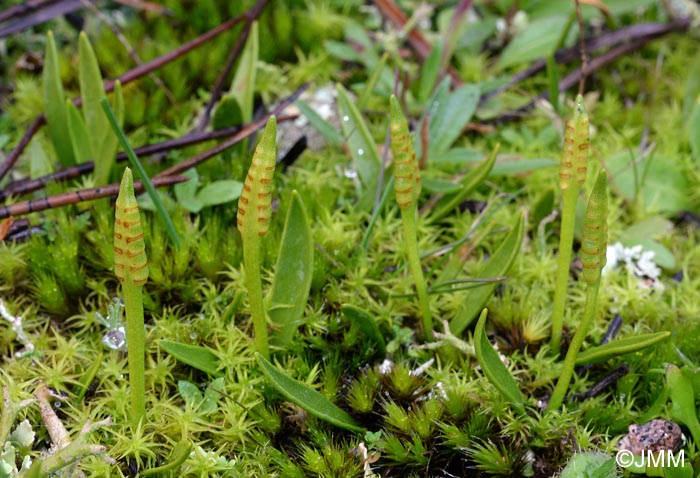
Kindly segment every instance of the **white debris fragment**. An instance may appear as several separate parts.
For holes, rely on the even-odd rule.
[[[431,358],[423,364],[416,368],[416,369],[409,371],[409,375],[414,377],[422,375],[422,374],[430,368],[435,361],[435,359]]]
[[[389,359],[385,359],[379,366],[378,370],[380,375],[384,376],[389,374],[393,370],[394,364],[394,362]]]
[[[0,315],[9,322],[13,331],[16,335],[16,339],[25,347],[23,349],[15,353],[15,358],[21,358],[29,355],[33,353],[35,349],[35,347],[23,329],[22,318],[21,316],[14,316],[9,313],[2,299],[0,299]]]
[[[654,261],[655,251],[644,251],[642,245],[637,245],[630,247],[625,247],[619,242],[608,246],[606,253],[607,262],[601,273],[606,274],[612,270],[622,265],[640,279],[639,287],[644,288],[663,290],[664,286],[660,280],[661,270]]]

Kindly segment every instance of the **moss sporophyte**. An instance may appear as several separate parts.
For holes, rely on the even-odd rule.
[[[149,272],[145,248],[144,234],[140,219],[138,204],[135,197],[132,173],[130,169],[126,168],[122,178],[119,194],[116,202],[114,240],[115,274],[122,285],[126,315],[126,325],[130,390],[132,405],[132,423],[136,428],[145,415],[145,337],[142,289],[148,278]]]

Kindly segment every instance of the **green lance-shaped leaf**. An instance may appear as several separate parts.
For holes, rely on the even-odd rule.
[[[53,34],[50,30],[47,35],[45,58],[43,73],[44,105],[48,131],[52,144],[61,164],[65,167],[75,164],[75,160],[68,129],[67,114],[63,87],[61,81],[58,54]]]
[[[145,248],[144,234],[140,219],[138,204],[134,194],[133,177],[130,169],[126,168],[121,182],[120,191],[116,203],[114,242],[115,260],[115,273],[122,284],[130,284],[141,286],[147,281],[149,272]]]
[[[680,422],[689,428],[695,444],[700,443],[700,423],[696,412],[695,405],[694,390],[691,382],[676,365],[670,364],[666,370],[666,379],[672,404],[670,410],[671,418]]]
[[[260,141],[256,149],[238,202],[237,225],[242,236],[246,286],[248,290],[249,301],[251,316],[254,326],[256,350],[265,357],[269,357],[269,349],[266,314],[263,303],[261,279],[260,274],[261,260],[260,256],[261,238],[268,230],[271,216],[271,195],[276,158],[276,118],[271,116]]]
[[[277,327],[273,335],[274,344],[285,349],[291,341],[301,321],[308,298],[313,276],[314,250],[313,239],[304,205],[298,193],[293,191],[279,250],[277,265],[271,288],[269,314],[272,321]]]
[[[361,433],[367,431],[360,425],[346,412],[335,405],[318,392],[304,384],[293,379],[278,369],[270,362],[258,353],[257,359],[264,375],[280,394],[293,403],[299,406],[318,418],[341,428]]]
[[[667,331],[644,334],[612,341],[603,345],[592,347],[581,353],[577,357],[575,362],[577,366],[600,362],[604,361],[616,356],[636,352],[668,338],[671,334]]]
[[[111,126],[105,130],[100,149],[94,158],[95,164],[95,174],[96,184],[105,184],[110,183],[113,168],[116,163],[116,154],[120,139]],[[117,80],[114,86],[113,98],[114,104],[114,113],[120,128],[124,125],[125,107],[121,82]],[[103,97],[103,101],[107,101],[105,97]]]
[[[523,405],[525,400],[514,378],[501,360],[497,352],[489,341],[485,331],[485,326],[488,310],[484,309],[481,313],[475,329],[474,340],[475,354],[484,374],[495,387],[496,387],[506,400],[513,404],[518,411],[524,411]]]
[[[78,164],[84,163],[88,161],[92,158],[90,147],[89,134],[82,115],[76,106],[70,100],[66,100],[68,130],[74,154]]]
[[[350,305],[345,305],[341,308],[343,313],[353,324],[357,325],[358,329],[365,335],[368,340],[372,342],[377,351],[377,355],[381,358],[386,357],[386,343],[376,322],[370,314],[360,308]]]
[[[580,187],[585,182],[587,170],[587,163],[589,151],[589,122],[582,96],[578,95],[576,99],[576,103],[572,119],[567,123],[564,141],[562,160],[561,160],[559,177],[560,179],[560,188],[564,191],[573,185],[576,188]]]
[[[199,370],[211,376],[216,377],[221,375],[219,368],[219,360],[216,354],[210,348],[194,345],[165,340],[161,340],[159,343],[161,349],[167,352],[177,360],[183,363]]]
[[[258,22],[254,22],[242,53],[240,59],[231,87],[231,94],[237,99],[241,109],[242,117],[244,122],[248,122],[252,120],[254,94],[256,82],[256,75],[259,50]]]
[[[83,102],[82,107],[86,125],[90,133],[90,140],[91,152],[95,161],[95,176],[99,178],[105,175],[104,170],[105,166],[103,162],[108,160],[100,157],[103,142],[107,134],[111,132],[110,127],[99,102],[105,97],[103,81],[98,62],[93,49],[86,34],[82,31],[79,38],[79,80],[81,95]]]
[[[600,171],[590,197],[584,221],[584,226],[581,250],[581,257],[583,265],[583,279],[590,285],[596,283],[600,277],[602,269],[606,262],[607,234],[607,200],[606,177],[605,171]]]
[[[521,214],[517,223],[480,272],[478,278],[502,277],[507,275],[516,258],[519,253],[523,238],[524,230],[524,220]],[[450,321],[450,328],[453,334],[460,335],[473,320],[479,312],[488,302],[499,282],[494,282],[484,286],[469,290],[464,296],[463,304],[455,317]]]
[[[391,148],[394,159],[394,189],[397,203],[401,209],[405,209],[415,205],[421,190],[420,173],[406,119],[396,97],[392,95],[390,102],[390,116]]]

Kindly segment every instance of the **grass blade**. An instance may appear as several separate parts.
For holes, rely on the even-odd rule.
[[[128,142],[124,133],[118,123],[117,119],[106,98],[100,102],[108,121],[118,138],[133,168],[137,171],[142,182],[162,219],[165,223],[166,229],[175,247],[179,248],[180,244],[180,240],[175,229],[174,225],[161,200],[151,180],[146,173],[145,170],[139,161],[133,149]]]
[[[620,355],[636,352],[668,338],[671,334],[666,330],[661,332],[643,334],[614,341],[603,345],[592,347],[585,351],[578,354],[575,362],[577,366],[604,361],[610,358]]]

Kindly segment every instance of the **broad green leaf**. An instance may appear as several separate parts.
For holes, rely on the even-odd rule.
[[[192,445],[188,440],[184,440],[177,443],[172,449],[167,459],[163,465],[153,468],[139,471],[139,475],[144,477],[171,474],[178,470],[179,468],[189,457],[192,450]]]
[[[239,198],[243,188],[243,183],[235,180],[220,180],[211,182],[201,189],[197,195],[197,199],[201,202],[204,207],[227,203]]]
[[[700,424],[695,407],[695,397],[692,383],[689,378],[685,376],[677,366],[671,364],[666,369],[666,384],[669,390],[669,396],[671,399],[671,406],[669,410],[671,419],[675,420],[688,427],[695,443],[700,443]]]
[[[460,183],[441,178],[423,177],[421,179],[421,188],[425,191],[435,194],[451,194],[460,191]]]
[[[373,199],[381,166],[381,159],[375,142],[363,118],[343,86],[338,83],[337,88],[338,96],[337,100],[342,132],[345,138],[355,167],[364,187],[364,197]],[[369,209],[372,204],[372,200],[366,200],[358,206],[363,209]]]
[[[112,161],[101,156],[103,141],[111,131],[106,117],[99,102],[105,97],[103,82],[96,56],[87,36],[83,31],[79,38],[79,77],[80,89],[83,102],[82,107],[86,126],[89,132],[90,150],[95,162],[95,179],[103,179],[108,177],[108,170]]]
[[[201,403],[204,399],[204,395],[202,393],[199,389],[197,385],[185,380],[178,380],[178,390],[180,395],[185,402],[185,404],[195,410]]]
[[[253,104],[256,80],[257,65],[259,53],[258,22],[253,22],[249,35],[239,61],[230,91],[237,99],[241,109],[243,121],[248,122],[252,120],[253,110]]]
[[[298,193],[293,190],[281,241],[275,273],[270,294],[270,305],[268,313],[275,327],[272,337],[272,343],[283,349],[287,348],[300,324],[307,301],[313,276],[314,250],[313,239],[307,217],[306,210]]]
[[[348,430],[362,433],[367,430],[359,424],[346,412],[335,405],[318,392],[304,384],[293,379],[278,369],[270,362],[259,354],[255,354],[264,375],[277,391],[288,400],[304,409],[312,415],[333,425]]]
[[[343,137],[334,126],[324,119],[312,108],[308,104],[301,100],[297,100],[295,104],[313,127],[332,145],[337,146],[341,146],[344,141]]]
[[[506,276],[519,252],[522,243],[524,231],[524,220],[522,214],[518,219],[516,224],[479,273],[479,278],[501,277]],[[450,322],[450,328],[452,333],[459,336],[488,302],[499,282],[495,282],[482,287],[471,289],[464,295],[463,304],[457,314]]]
[[[203,205],[199,199],[197,199],[197,191],[200,183],[198,174],[195,168],[192,168],[181,175],[190,178],[189,181],[177,184],[173,188],[177,202],[185,209],[190,212],[195,213],[199,212],[202,209]]]
[[[629,247],[637,245],[641,245],[645,251],[654,251],[654,261],[660,266],[667,269],[676,269],[676,261],[672,252],[668,250],[665,246],[655,240],[657,238],[666,237],[673,229],[673,223],[667,219],[661,216],[653,216],[632,225],[623,231],[618,240],[624,245]]]
[[[82,116],[76,106],[70,100],[66,100],[67,114],[67,122],[69,135],[74,153],[75,158],[78,164],[81,164],[90,161],[91,157],[89,134]]]
[[[164,340],[160,340],[160,347],[179,361],[206,373],[211,376],[218,376],[222,374],[218,371],[219,365],[219,360],[212,350],[205,347],[187,344]]]
[[[54,165],[47,155],[41,141],[33,141],[28,145],[30,169],[30,177],[35,178],[49,174],[54,171]]]
[[[462,133],[476,110],[480,96],[479,85],[467,84],[449,94],[450,79],[446,77],[435,92],[424,115],[418,128],[419,132],[424,121],[429,121],[428,129],[429,133],[428,150],[430,160],[444,154]]]
[[[498,143],[489,157],[463,177],[460,183],[461,187],[456,194],[439,202],[434,213],[431,216],[431,221],[436,221],[444,217],[449,214],[463,202],[467,197],[490,173],[494,166],[499,148]]]
[[[569,460],[565,468],[561,471],[560,478],[617,478],[617,470],[615,460],[610,455],[598,452],[586,452],[584,453],[575,453]]]
[[[436,42],[424,63],[421,72],[418,89],[417,96],[418,101],[425,102],[430,96],[437,81],[440,69],[442,58],[442,52],[443,50],[440,42]]]
[[[343,313],[350,322],[356,325],[360,330],[375,347],[377,351],[377,355],[381,358],[386,357],[386,344],[377,324],[373,317],[363,310],[357,307],[350,305],[344,305],[342,309]]]
[[[474,337],[475,354],[484,374],[492,384],[496,387],[506,400],[510,402],[519,411],[523,411],[525,399],[521,392],[517,383],[509,371],[503,363],[497,352],[489,341],[485,331],[485,326],[488,310],[484,309],[481,314],[476,326]]]
[[[583,352],[579,353],[576,358],[576,365],[584,365],[604,361],[616,356],[636,352],[655,344],[669,337],[671,332],[664,331],[655,333],[643,334],[612,341],[606,344],[592,347]]]
[[[528,62],[535,59],[544,58],[548,55],[553,53],[562,34],[567,25],[568,15],[553,15],[539,19],[533,20],[524,30],[513,37],[502,53],[497,64],[500,69]],[[577,32],[577,28],[572,28],[566,40],[573,39]]]
[[[640,159],[635,156],[636,168],[633,168],[631,163],[632,159],[628,151],[622,151],[609,157],[605,160],[606,168],[611,174],[610,182],[614,184],[613,191],[617,191],[627,200],[634,201],[636,192],[641,193],[644,209],[671,214],[692,208],[690,199],[691,191],[687,176],[683,169],[679,159],[671,157],[665,157],[658,154]]]
[[[435,164],[458,165],[462,165],[473,162],[477,162],[483,159],[485,155],[478,151],[472,149],[459,147],[455,147],[440,155],[430,160]]]
[[[53,146],[61,165],[65,167],[75,164],[75,160],[68,130],[64,91],[61,81],[58,54],[53,34],[50,30],[47,35],[47,39],[43,75],[44,103],[48,132]]]

